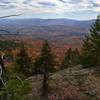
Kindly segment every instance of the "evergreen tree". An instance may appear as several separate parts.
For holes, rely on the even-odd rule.
[[[100,64],[100,16],[98,16],[97,19],[93,25],[91,26],[89,35],[86,36],[83,42],[83,44],[81,52],[81,64],[87,67],[88,66],[99,66]]]
[[[55,64],[54,61],[54,57],[51,51],[51,49],[48,42],[46,40],[42,48],[40,56],[37,58],[34,64],[35,68],[34,67],[36,73],[37,71],[37,74],[43,74],[43,83],[42,86],[43,84],[42,89],[43,96],[47,96],[48,90],[48,81],[49,75],[50,73],[55,71],[54,64]]]
[[[72,60],[73,64],[74,65],[75,65],[79,64],[80,54],[78,49],[76,48],[77,49],[73,50],[73,60],[72,58],[73,62]]]
[[[72,49],[70,47],[65,54],[65,56],[61,64],[60,68],[63,69],[70,67],[72,63],[72,57],[73,53],[72,55]]]
[[[20,48],[20,51],[17,56],[15,62],[17,65],[15,69],[15,71],[17,71],[21,73],[26,76],[30,76],[31,72],[32,63],[31,59],[28,55],[25,47],[23,43]]]
[[[63,69],[70,67],[74,65],[77,65],[79,62],[79,52],[77,48],[74,50],[73,51],[70,47],[65,54],[65,56],[61,64],[60,68]]]
[[[34,65],[34,69],[33,72],[35,69],[35,73],[36,71],[39,75],[40,72],[40,74],[46,72],[47,73],[51,73],[55,71],[54,64],[55,64],[54,57],[51,51],[51,49],[48,42],[46,40],[42,48],[40,56],[36,58],[38,59],[36,59]]]

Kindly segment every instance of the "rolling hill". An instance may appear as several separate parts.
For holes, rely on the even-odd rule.
[[[51,40],[55,42],[58,41],[56,42],[61,42],[66,43],[70,40],[72,42],[69,37],[74,36],[76,37],[77,35],[78,39],[84,38],[83,37],[87,32],[88,34],[88,32],[90,25],[95,21],[93,20],[83,21],[67,19],[1,19],[0,22],[0,34],[8,34],[25,35],[31,35],[33,39],[38,39],[36,38],[42,39],[46,39]],[[79,41],[74,42],[76,43]],[[67,39],[68,38],[70,39]]]
[[[78,33],[76,32],[79,31],[79,28],[81,32],[82,29],[85,29],[85,31],[88,30],[88,29],[90,26],[94,21],[94,20],[85,21],[81,21],[66,19],[3,19],[1,20],[0,21],[0,29],[4,29],[5,28],[9,30],[12,29],[13,31],[15,30],[19,32],[22,30],[24,30],[24,28],[28,30],[31,30],[29,29],[33,30],[33,32],[37,30],[37,31],[41,30],[39,31],[43,30],[41,31],[45,30],[48,31],[46,30],[51,31],[58,31],[60,30],[64,33],[63,31],[66,31],[70,29],[70,32],[73,32],[74,30],[78,30],[74,33]],[[60,29],[58,28],[61,27]],[[28,34],[28,31],[27,32]]]

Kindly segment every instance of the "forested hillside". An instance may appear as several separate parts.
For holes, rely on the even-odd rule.
[[[43,38],[39,37],[34,39],[34,35],[22,35],[10,34],[6,35],[4,34],[0,35],[0,100],[90,100],[100,100],[100,15],[99,15],[94,23],[90,26],[88,28],[90,27],[89,31],[85,31],[79,30],[81,31],[76,35],[75,33],[74,35],[65,30],[69,28],[66,26],[64,26],[63,36],[64,38],[63,42],[61,41],[55,42],[59,35],[61,35],[62,34],[57,34],[55,29],[57,29],[58,33],[62,32],[63,31],[62,26],[56,27],[47,26],[43,27],[39,26],[35,27],[36,28],[38,27],[42,30],[37,29],[37,30],[41,31],[45,34],[40,33],[43,35],[48,33],[48,38]],[[51,34],[51,32],[55,32],[55,34],[52,35],[57,37],[55,39],[51,41],[48,39],[50,34],[49,35],[48,30]],[[80,39],[80,43],[77,42],[77,35],[82,33],[86,34],[85,36]],[[73,37],[72,41],[68,40],[65,42],[66,39],[71,39],[70,37]],[[55,20],[54,23],[56,24],[60,23]],[[76,27],[74,27],[77,32],[79,31]],[[75,24],[79,24],[81,23],[79,22],[75,22]],[[51,20],[48,20],[52,25]],[[67,36],[64,34],[68,32]],[[71,32],[75,29],[71,30],[70,28]],[[83,21],[81,24],[84,24]],[[84,33],[84,32],[88,32],[89,33]],[[71,25],[71,21],[69,21],[70,23]],[[33,30],[35,30],[34,28],[33,26]],[[61,29],[62,29],[60,32],[59,30]],[[35,32],[37,35],[36,31]]]

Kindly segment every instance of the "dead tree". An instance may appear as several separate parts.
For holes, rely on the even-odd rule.
[[[4,57],[4,53],[3,55],[0,51],[0,86],[5,86],[6,75],[6,71],[4,65],[3,59]]]

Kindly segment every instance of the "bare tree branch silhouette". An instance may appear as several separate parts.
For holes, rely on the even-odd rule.
[[[19,14],[11,15],[1,16],[0,19],[12,17],[23,15],[23,13]]]

